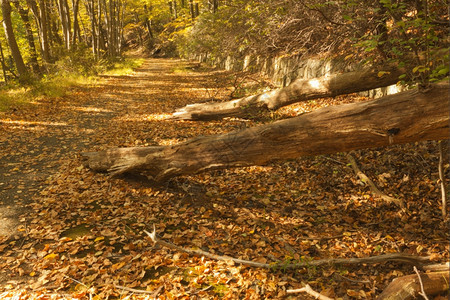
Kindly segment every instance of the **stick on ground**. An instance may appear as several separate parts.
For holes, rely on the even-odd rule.
[[[368,185],[373,194],[378,197],[389,203],[394,203],[403,208],[404,204],[402,200],[389,196],[379,190],[378,188],[369,177],[364,174],[359,168],[354,158],[349,154],[347,156],[352,168],[357,176],[359,177],[361,181]]]
[[[310,295],[314,297],[315,299],[324,300],[333,300],[333,299],[319,293],[315,291],[307,284],[304,288],[297,289],[291,290],[287,290],[286,293],[288,294],[292,294],[305,292]]]
[[[365,263],[372,264],[382,263],[390,261],[394,261],[399,262],[421,266],[424,263],[430,261],[430,257],[413,256],[411,255],[399,253],[393,253],[376,256],[359,258],[348,258],[324,259],[293,263],[289,263],[279,262],[270,264],[257,262],[235,258],[228,256],[222,256],[214,254],[201,250],[197,250],[187,249],[163,240],[159,239],[156,234],[155,225],[152,233],[145,230],[144,231],[152,240],[156,244],[195,256],[202,256],[221,261],[230,261],[237,263],[254,267],[272,269],[297,269],[311,266],[332,265],[361,264]]]

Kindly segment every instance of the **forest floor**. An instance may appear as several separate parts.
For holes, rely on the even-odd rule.
[[[368,100],[354,95],[307,102],[290,106],[272,115],[256,120],[229,119],[205,122],[175,121],[166,119],[176,108],[192,103],[229,97],[235,77],[229,72],[208,69],[182,60],[149,59],[131,76],[103,76],[96,85],[72,88],[63,98],[40,98],[28,106],[21,106],[0,114],[0,299],[65,299],[149,298],[174,299],[272,299],[298,297],[286,295],[286,290],[300,288],[308,284],[317,292],[335,299],[375,299],[395,277],[414,273],[413,266],[395,262],[373,264],[309,266],[292,270],[264,269],[194,256],[154,244],[143,230],[152,231],[154,225],[159,238],[187,249],[200,249],[212,253],[264,263],[313,261],[318,259],[364,257],[398,252],[429,257],[435,263],[449,262],[449,243],[448,218],[445,222],[441,217],[437,142],[426,142],[353,152],[360,169],[385,193],[405,201],[407,209],[403,210],[372,195],[370,189],[361,182],[350,167],[345,154],[311,157],[273,163],[269,165],[231,169],[175,178],[163,184],[156,184],[138,176],[111,177],[91,172],[82,165],[79,153],[121,146],[171,145],[199,135],[219,134],[295,115],[328,105]],[[448,162],[444,167],[448,178]],[[300,294],[304,300],[311,296]]]

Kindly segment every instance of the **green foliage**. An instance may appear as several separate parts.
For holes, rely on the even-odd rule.
[[[132,74],[134,70],[142,65],[144,61],[144,59],[140,58],[131,58],[125,57],[111,62],[110,60],[104,67],[103,65],[103,69],[101,72],[102,74],[107,75],[128,75]]]
[[[355,44],[356,48],[364,52],[368,61],[385,60],[396,63],[401,67],[408,67],[408,72],[399,78],[404,84],[411,84],[418,83],[425,86],[430,82],[438,81],[448,76],[448,49],[447,29],[434,20],[445,19],[445,4],[439,1],[426,1],[420,5],[412,6],[405,3],[391,0],[380,0],[380,6],[373,9],[373,14],[378,16],[379,20],[375,27],[379,30],[369,31],[357,40]]]
[[[255,42],[265,38],[269,31],[270,26],[273,25],[272,20],[266,16],[267,12],[267,7],[260,5],[256,5],[256,1],[233,1],[235,5],[229,6],[221,6],[216,14],[207,11],[203,13],[198,17],[193,25],[186,28],[175,41],[181,55],[186,56],[192,53],[207,53],[213,57],[225,57],[232,54],[235,56],[240,54],[244,55],[252,50]],[[278,12],[283,12],[281,7]]]

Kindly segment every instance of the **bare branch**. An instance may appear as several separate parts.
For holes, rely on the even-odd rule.
[[[424,286],[419,272],[416,267],[415,265],[414,268],[413,268],[417,275],[419,280],[421,290],[422,291],[418,293],[423,297],[424,297],[425,300],[429,300],[429,299],[426,294],[424,290]]]
[[[187,249],[165,241],[158,238],[156,234],[155,225],[152,233],[145,230],[144,231],[152,240],[156,244],[192,255],[198,256],[202,256],[221,261],[230,261],[236,263],[260,268],[273,269],[295,269],[313,266],[331,265],[335,264],[339,265],[354,264],[361,264],[366,263],[373,264],[382,263],[390,261],[394,261],[399,262],[417,265],[421,265],[425,262],[429,261],[431,257],[422,257],[399,253],[393,253],[370,257],[356,258],[348,258],[326,259],[315,260],[293,263],[289,263],[279,262],[270,264],[266,263],[262,263],[230,257],[231,256],[223,256],[214,254],[201,250],[197,250]]]
[[[315,291],[307,284],[304,288],[292,290],[287,290],[286,293],[288,294],[292,294],[305,292],[310,295],[314,297],[315,299],[324,300],[334,300]]]
[[[378,197],[389,203],[393,202],[394,203],[403,208],[404,204],[402,200],[389,196],[384,193],[380,191],[370,178],[363,173],[359,168],[354,158],[349,154],[348,153],[347,157],[355,173],[360,179],[363,182],[369,186],[373,194]]]

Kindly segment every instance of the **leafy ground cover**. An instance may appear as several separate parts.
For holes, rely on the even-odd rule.
[[[118,178],[92,172],[82,167],[80,152],[120,146],[169,145],[196,136],[222,133],[306,112],[325,105],[368,100],[358,96],[340,97],[293,105],[263,119],[255,120],[228,119],[209,122],[177,122],[166,119],[175,108],[213,98],[226,98],[234,89],[225,84],[231,82],[228,72],[200,69],[197,65],[178,60],[150,59],[132,74],[103,76],[96,85],[73,87],[62,97],[41,98],[33,104],[10,109],[0,114],[0,192],[2,221],[0,227],[0,297],[4,299],[149,299],[153,297],[164,299],[276,299],[289,296],[285,291],[309,285],[321,294],[338,299],[373,299],[396,277],[414,273],[413,266],[390,262],[372,265],[306,267],[293,270],[261,269],[194,256],[154,244],[143,230],[152,231],[154,226],[161,239],[189,249],[199,249],[213,253],[265,263],[284,262],[306,262],[319,259],[361,257],[398,252],[430,257],[436,262],[448,262],[448,221],[441,218],[437,163],[438,157],[437,142],[428,142],[353,152],[361,170],[387,194],[405,200],[407,207],[402,210],[373,196],[368,188],[355,176],[344,154],[304,158],[259,166],[218,171],[174,179],[164,184],[155,184],[142,177],[129,175]]]

